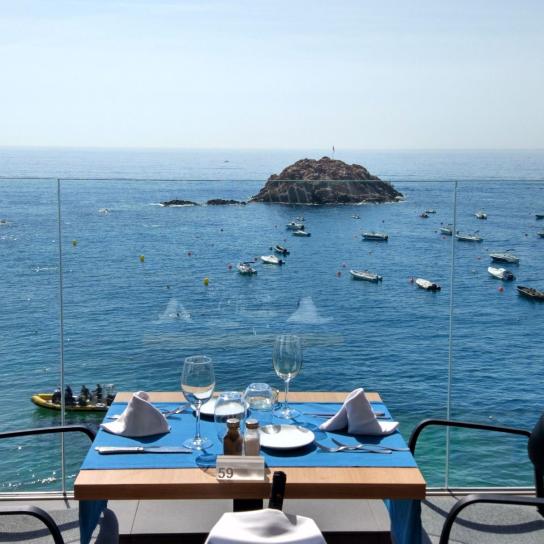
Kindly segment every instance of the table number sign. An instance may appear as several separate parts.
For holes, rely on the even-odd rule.
[[[237,481],[244,480],[263,481],[265,478],[265,461],[263,457],[259,456],[246,456],[218,455],[216,465],[216,477],[218,481]]]

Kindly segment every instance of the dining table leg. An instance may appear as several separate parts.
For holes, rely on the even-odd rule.
[[[389,512],[391,523],[391,531],[394,537],[395,544],[421,544],[422,540],[421,500],[409,499],[386,499],[384,502]]]

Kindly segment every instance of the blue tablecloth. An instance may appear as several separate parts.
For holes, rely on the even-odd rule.
[[[95,451],[95,446],[139,446],[143,445],[164,446],[181,445],[185,439],[194,435],[195,419],[193,413],[182,413],[167,418],[172,428],[169,433],[145,438],[133,439],[117,436],[100,430],[81,467],[86,470],[163,468],[196,468],[204,463],[208,466],[214,455],[222,453],[214,420],[203,418],[201,422],[201,434],[212,439],[214,445],[205,451],[207,455],[197,452],[190,454],[153,454],[137,455],[131,454],[101,455]],[[263,449],[262,453],[268,466],[277,467],[417,467],[416,463],[410,452],[395,452],[389,455],[384,455],[361,452],[352,452],[344,454],[329,454],[312,444],[301,449],[284,451]],[[389,500],[385,502],[391,515],[392,529],[397,544],[419,544],[421,536],[420,501],[404,500]],[[324,418],[301,414],[293,423],[311,429],[320,443],[333,446],[332,436],[348,443],[360,442],[396,447],[407,447],[399,431],[385,437],[348,436],[340,432],[323,432],[317,428]],[[100,514],[105,505],[103,501],[83,501],[80,507],[81,533],[81,543],[87,544]],[[341,404],[329,403],[293,403],[292,406],[305,414],[312,412],[335,412]],[[122,413],[127,403],[115,403],[110,408],[106,417]],[[392,418],[384,403],[372,403],[375,411],[385,412],[385,418]],[[173,409],[177,405],[169,403],[157,403],[161,409]]]

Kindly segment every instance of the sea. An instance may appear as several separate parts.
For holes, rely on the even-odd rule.
[[[77,394],[82,385],[114,384],[117,390],[179,390],[181,366],[186,356],[202,353],[213,358],[218,390],[242,390],[255,380],[283,387],[272,366],[272,345],[277,333],[294,333],[304,337],[304,366],[291,385],[291,390],[351,390],[358,387],[380,392],[407,439],[418,420],[444,417],[531,429],[544,409],[542,390],[544,305],[519,296],[516,285],[544,288],[544,223],[534,216],[544,212],[544,151],[408,151],[336,150],[333,158],[364,165],[372,173],[392,183],[406,198],[400,203],[339,206],[249,205],[164,207],[160,203],[177,198],[203,204],[212,197],[246,201],[262,187],[269,175],[300,159],[333,155],[327,150],[58,149],[0,148],[0,276],[2,280],[0,323],[0,431],[59,424],[61,414],[36,407],[29,399],[37,392],[52,392],[60,382],[61,353],[67,382]],[[532,474],[523,439],[480,432],[431,430],[423,434],[415,456],[430,486],[530,486]],[[66,463],[62,467],[59,438],[5,439],[0,444],[1,492],[61,489],[63,469],[70,489],[88,444],[84,438],[66,437]],[[520,265],[509,265],[517,279],[505,283],[488,275],[489,252],[510,250],[520,258]],[[441,234],[438,228],[455,221],[459,232],[480,234],[481,243],[462,242]],[[259,256],[271,254],[276,243],[291,250],[282,267],[261,264]],[[368,269],[384,277],[378,284],[352,280],[349,269]],[[302,215],[310,238],[294,238],[284,225]],[[100,423],[100,414],[67,414],[66,423]],[[256,259],[257,276],[238,275],[235,264]],[[414,277],[439,282],[441,291],[433,293],[416,288]],[[387,232],[388,242],[362,241],[361,232],[371,230]],[[487,212],[487,221],[475,218],[478,209]],[[425,209],[435,210],[426,219],[419,216]]]

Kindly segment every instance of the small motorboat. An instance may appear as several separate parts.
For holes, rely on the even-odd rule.
[[[437,213],[435,209],[426,209],[425,212],[427,214],[433,214]]]
[[[350,273],[353,279],[366,281],[373,282],[377,283],[383,279],[380,275],[370,272],[366,270],[350,270]]]
[[[453,234],[453,227],[450,225],[447,225],[440,227],[439,232],[440,230],[440,233],[448,236],[452,236]]]
[[[252,275],[257,274],[257,270],[253,268],[249,262],[242,262],[237,265],[238,272],[243,275]]]
[[[544,213],[537,213],[536,212],[535,217],[537,220],[541,220],[544,219]]]
[[[464,234],[457,231],[456,237],[459,241],[474,242],[482,242],[484,238],[480,237],[477,233],[470,234],[468,233]]]
[[[544,301],[544,292],[530,287],[518,285],[517,290],[519,294],[531,299],[534,300]]]
[[[504,268],[502,268],[488,267],[488,273],[492,276],[498,279],[507,281],[511,281],[515,279],[515,278],[514,274],[510,271]]]
[[[363,232],[362,234],[363,240],[378,241],[386,241],[388,240],[388,236],[386,233],[373,231],[369,231],[367,232]]]
[[[290,221],[286,226],[287,229],[290,230],[296,230],[294,231],[300,230],[304,230],[304,224],[301,222]]]
[[[286,248],[280,245],[275,245],[274,248],[273,248],[276,253],[283,255],[289,255],[290,253]]]
[[[441,290],[441,286],[438,284],[425,279],[420,278],[416,278],[415,281],[416,285],[422,289],[435,292]]]
[[[294,236],[304,237],[308,237],[311,236],[311,233],[304,230],[296,230],[291,234]]]
[[[421,218],[428,218],[429,216],[427,212],[423,212],[418,216]]]
[[[357,214],[353,214],[352,217],[354,219],[360,219],[360,216]]]
[[[519,263],[520,259],[514,255],[510,253],[505,252],[503,253],[493,253],[489,254],[489,255],[493,261],[500,262],[506,262],[510,263],[517,264]]]
[[[474,214],[476,218],[481,220],[485,220],[487,219],[487,215],[484,211],[480,210]]]
[[[541,231],[537,233],[538,236],[542,238],[544,238],[544,231]]]
[[[268,255],[266,256],[262,256],[260,257],[262,262],[266,264],[283,265],[284,263],[285,262],[274,255]]]

